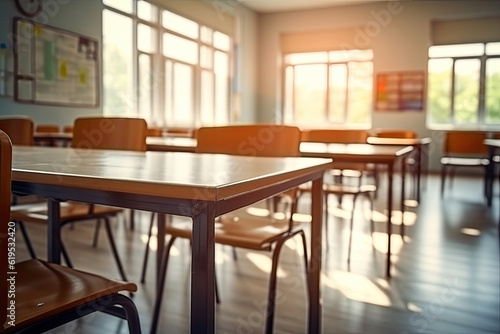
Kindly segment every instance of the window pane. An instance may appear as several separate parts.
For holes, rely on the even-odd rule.
[[[304,53],[290,54],[285,56],[285,62],[288,64],[295,65],[299,64],[318,63],[326,63],[328,59],[328,54],[325,52],[316,52],[314,53]]]
[[[132,13],[133,9],[133,1],[131,0],[103,0],[103,4],[114,8],[127,13]]]
[[[200,61],[200,65],[204,68],[210,69],[212,68],[213,60],[213,49],[205,46],[201,46],[201,48],[200,53],[201,53],[200,57],[201,57]]]
[[[194,42],[171,34],[165,33],[163,36],[163,52],[165,56],[171,58],[186,62],[194,65],[198,63],[198,44]]]
[[[495,58],[493,59],[488,59],[486,63],[486,88],[485,104],[486,110],[486,122],[491,123],[500,124],[500,58]]]
[[[151,56],[144,54],[140,54],[139,57],[139,105],[138,116],[149,120],[152,115],[152,88],[151,81],[152,83],[151,60]]]
[[[294,90],[295,90],[294,102],[295,110],[295,122],[324,122],[325,116],[327,81],[327,66],[322,64],[316,65],[303,65],[295,66]]]
[[[195,39],[197,39],[199,35],[199,25],[195,22],[183,17],[168,11],[164,10],[163,12],[162,23],[164,28],[174,31],[182,35]]]
[[[201,126],[210,126],[214,125],[214,76],[211,71],[203,70],[201,75],[201,103],[200,107],[201,115]]]
[[[373,74],[373,66],[372,62],[350,62],[348,65],[348,71],[349,75],[348,82],[348,92],[349,90],[348,99],[348,123],[357,124],[367,124],[370,122],[370,118],[372,107],[372,90],[373,84],[372,80]]]
[[[104,87],[103,110],[105,115],[135,115],[135,104],[133,88],[133,73],[132,32],[133,30],[132,19],[105,9],[103,12],[103,83]]]
[[[231,47],[231,41],[229,36],[220,32],[215,31],[213,35],[213,43],[214,47],[220,49],[224,51],[229,51]]]
[[[477,59],[468,59],[464,60],[457,60],[455,63],[455,87],[454,96],[455,100],[454,109],[455,113],[454,114],[455,122],[459,124],[470,123],[477,123],[478,121],[479,84],[480,70],[480,61]]]
[[[212,40],[213,30],[205,26],[201,26],[201,41],[208,44],[212,44]]]
[[[473,56],[478,56],[483,55],[484,51],[484,44],[478,43],[474,44],[465,44],[453,45],[431,46],[429,49],[429,58],[440,57],[450,57]]]
[[[337,65],[331,65],[329,75],[329,120],[334,123],[341,123],[345,121],[346,108],[347,86],[347,66],[343,64]]]
[[[215,124],[218,125],[226,124],[228,122],[229,108],[229,59],[227,53],[216,51],[214,55],[214,62],[215,84]]]
[[[144,24],[139,23],[137,27],[137,35],[138,50],[149,53],[156,53],[157,38],[156,29]]]
[[[285,73],[285,90],[284,113],[284,123],[291,123],[294,121],[293,108],[293,94],[294,94],[293,90],[294,82],[294,68],[291,66],[287,66]]]
[[[182,126],[191,127],[194,123],[194,109],[193,72],[194,72],[192,67],[188,65],[177,63],[175,63],[173,67],[173,97],[173,122],[175,126]]]
[[[138,13],[137,13],[139,18],[149,22],[156,23],[157,21],[157,16],[158,8],[154,5],[153,5],[146,1],[138,1],[137,4],[137,9]]]
[[[442,124],[450,121],[451,111],[452,67],[453,63],[452,59],[431,59],[428,63],[428,78],[427,109],[430,124]]]
[[[486,54],[489,55],[500,55],[500,42],[496,42],[498,43],[490,43],[486,44]]]

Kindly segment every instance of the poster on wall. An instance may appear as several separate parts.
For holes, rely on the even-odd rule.
[[[424,101],[425,75],[424,71],[409,71],[407,72],[378,73],[376,81],[376,98],[375,105],[377,111],[422,111],[424,107]]]
[[[97,40],[77,34],[21,18],[14,18],[15,36],[15,79],[14,96],[16,101],[31,103],[53,105],[63,105],[83,107],[95,107],[99,105],[98,51],[98,44]]]

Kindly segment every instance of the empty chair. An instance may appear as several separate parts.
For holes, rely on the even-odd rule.
[[[87,149],[115,149],[141,151],[145,151],[146,147],[145,139],[146,137],[146,124],[144,120],[139,118],[118,118],[96,117],[88,117],[75,119],[72,145],[74,148]],[[122,279],[127,281],[127,278],[117,251],[110,223],[109,218],[123,211],[123,209],[115,207],[74,202],[69,201],[61,204],[60,216],[61,226],[71,222],[93,219],[100,219],[104,220],[109,243],[119,270]],[[22,222],[42,223],[45,224],[48,218],[47,207],[45,203],[34,206],[13,207],[11,214],[11,218],[22,225]],[[61,247],[66,260],[71,265],[69,259],[65,253],[65,248]],[[29,245],[31,256],[36,257],[33,248]],[[27,243],[30,245],[28,236]]]
[[[108,311],[112,310],[128,321],[129,333],[141,334],[140,324],[137,310],[131,299],[119,293],[125,291],[132,292],[137,290],[136,284],[117,281],[54,264],[34,259],[10,265],[8,261],[8,246],[11,241],[9,237],[15,224],[9,221],[11,182],[11,162],[12,150],[10,140],[4,132],[0,131],[0,160],[1,165],[0,174],[0,272],[0,306],[3,310],[0,314],[1,333],[41,333],[96,311]],[[10,280],[15,275],[15,288],[13,289]],[[15,292],[15,297],[10,297],[10,292]],[[8,311],[14,305],[13,312]]]
[[[34,141],[33,137],[34,129],[34,123],[33,119],[27,116],[6,116],[4,117],[0,117],[0,130],[4,131],[10,138],[13,145],[33,145]]]
[[[71,133],[69,134],[73,133],[73,125],[66,125],[64,126],[63,127],[63,133]]]
[[[35,132],[52,133],[56,133],[60,132],[60,126],[56,124],[37,124],[35,130]]]
[[[449,173],[450,179],[450,186],[452,185],[453,179],[457,167],[471,167],[483,169],[486,169],[489,164],[487,147],[484,145],[484,141],[487,137],[486,133],[482,132],[447,132],[444,136],[443,156],[440,161],[441,163],[441,196],[444,192],[446,179]],[[486,195],[487,189],[487,185],[484,181],[484,194]],[[484,171],[484,175],[486,175],[486,171]]]
[[[291,216],[279,219],[271,215],[267,217],[259,217],[251,216],[243,209],[218,217],[215,230],[215,243],[255,250],[272,251],[272,266],[270,276],[267,300],[266,323],[266,332],[271,333],[273,329],[275,298],[276,294],[277,264],[281,249],[285,241],[300,234],[304,251],[305,270],[307,275],[307,251],[304,232],[293,220]],[[197,131],[198,143],[196,151],[200,153],[212,153],[242,155],[261,157],[276,157],[299,156],[300,130],[295,127],[275,125],[241,125],[235,126],[201,128]],[[160,288],[155,307],[151,334],[156,331],[162,298],[162,294],[170,249],[177,238],[191,238],[191,223],[173,220],[166,226],[166,231],[171,237],[165,250],[163,263],[160,273]],[[294,191],[291,191],[290,197],[293,204]]]
[[[376,129],[374,134],[378,137],[385,138],[394,138],[413,139],[418,138],[418,136],[416,132],[411,130],[385,129]]]

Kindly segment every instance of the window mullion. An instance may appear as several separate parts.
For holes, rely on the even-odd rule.
[[[451,98],[450,109],[451,107],[450,114],[450,122],[451,124],[455,124],[455,72],[456,60],[454,57],[453,60],[451,75],[452,75],[451,82]]]
[[[480,68],[479,91],[478,108],[478,120],[480,124],[486,124],[486,109],[485,104],[486,86],[485,88],[486,82],[486,61],[487,57],[483,55],[480,59],[481,63]]]
[[[330,63],[328,62],[324,65],[326,65],[326,88],[325,92],[326,96],[325,102],[326,106],[325,111],[325,120],[329,123],[331,122],[330,115]]]

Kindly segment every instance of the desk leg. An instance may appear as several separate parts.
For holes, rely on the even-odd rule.
[[[400,211],[401,209],[401,221],[400,234],[404,242],[405,228],[404,220],[405,206],[405,189],[406,169],[406,159],[401,159],[401,181],[402,179],[401,186],[401,206]]]
[[[417,179],[416,192],[417,190],[416,197],[417,203],[420,203],[421,193],[421,183],[422,163],[422,145],[418,145],[416,146],[417,152]]]
[[[388,209],[387,218],[387,233],[388,237],[387,254],[386,273],[387,279],[391,277],[390,271],[391,267],[391,246],[392,224],[392,199],[393,185],[393,171],[394,167],[392,162],[388,166],[388,188],[387,211]]]
[[[60,264],[60,202],[52,198],[48,198],[48,217],[47,240],[47,255],[48,261],[53,263]]]
[[[163,284],[160,281],[160,270],[162,262],[162,257],[164,256],[165,248],[165,235],[166,215],[161,213],[157,213],[157,221],[158,219],[157,227],[157,250],[156,255],[157,253],[156,264],[156,291],[160,292],[160,284]]]
[[[313,181],[312,188],[312,199],[311,210],[312,214],[311,235],[311,256],[309,272],[309,320],[308,329],[310,334],[315,333],[321,333],[321,304],[320,283],[322,256],[322,224],[323,210],[322,211],[323,202],[322,194],[323,182],[322,177]]]
[[[196,206],[196,211],[193,216],[192,243],[192,253],[191,306],[191,333],[206,333],[210,334],[215,332],[215,324],[214,320],[215,316],[215,290],[214,269],[215,265],[214,260],[214,224],[215,218],[214,203],[209,203],[205,202]]]
[[[486,168],[486,174],[484,182],[485,182],[485,193],[487,199],[487,203],[488,207],[491,207],[492,203],[493,192],[494,170],[494,164],[493,159],[495,151],[495,147],[489,146],[489,164]]]

